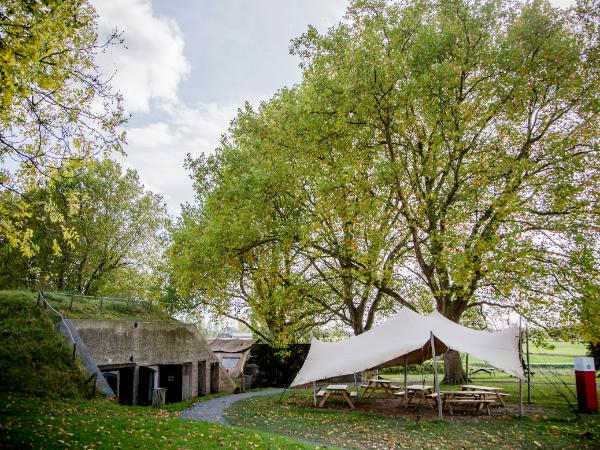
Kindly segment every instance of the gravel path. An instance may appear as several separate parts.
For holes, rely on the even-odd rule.
[[[255,396],[277,394],[283,392],[283,389],[269,389],[239,394],[234,394],[201,402],[182,412],[181,417],[186,419],[201,420],[216,423],[225,424],[226,422],[223,416],[224,411],[231,406],[235,402],[247,399]]]

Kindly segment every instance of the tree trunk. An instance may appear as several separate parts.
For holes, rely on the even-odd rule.
[[[442,382],[446,384],[463,384],[467,383],[467,378],[463,368],[459,352],[455,350],[449,350],[443,355],[444,363],[444,378]]]
[[[444,355],[444,379],[441,381],[446,384],[465,384],[467,381],[467,376],[464,371],[460,357],[460,353],[458,351],[449,349]],[[467,303],[466,301],[445,299],[446,300],[438,303],[438,311],[447,318],[454,322],[458,323]]]

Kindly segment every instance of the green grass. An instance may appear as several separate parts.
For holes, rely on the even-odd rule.
[[[313,448],[313,446],[283,437],[258,431],[203,422],[179,419],[174,411],[120,405],[105,401],[73,401],[69,402],[38,400],[10,396],[0,398],[0,440],[2,448],[90,448],[121,448],[168,449],[191,448],[214,449],[218,448],[241,449],[296,449]]]
[[[470,416],[448,417],[442,422],[429,419],[417,419],[417,411],[411,416],[392,415],[393,407],[381,412],[353,411],[342,405],[332,408],[314,409],[310,392],[301,391],[277,404],[278,396],[257,397],[235,403],[226,413],[227,420],[236,425],[273,433],[278,433],[347,448],[479,448],[484,449],[511,448],[554,448],[558,449],[595,448],[600,440],[600,418],[597,414],[584,416],[580,419],[561,410],[554,413],[538,412],[520,419],[511,415],[493,416]]]
[[[36,297],[35,293],[0,291],[0,392],[9,392],[40,397],[67,398],[79,398],[87,394],[83,382],[86,378],[85,373],[77,361],[72,361],[72,350],[56,331],[54,318],[45,311],[36,307]]]
[[[112,300],[102,300],[91,298],[76,297],[72,304],[70,296],[62,294],[50,293],[45,293],[45,296],[52,306],[61,312],[66,318],[79,319],[127,320],[177,322],[159,307],[154,305],[150,309],[144,305],[131,302],[128,305],[126,301]]]
[[[584,344],[560,341],[547,341],[544,346],[537,346],[531,343],[529,348],[530,354],[530,362],[532,365],[557,364],[573,364],[574,356],[584,356],[588,354],[588,350]],[[474,357],[469,357],[469,363],[471,367],[480,366],[487,366],[487,363]],[[523,350],[525,353],[525,345],[523,345]]]
[[[581,343],[576,343],[560,341],[548,341],[544,347],[533,345],[535,344],[530,344],[530,352],[535,353],[551,353],[569,355],[576,356],[580,356],[588,354],[588,351],[585,345]]]

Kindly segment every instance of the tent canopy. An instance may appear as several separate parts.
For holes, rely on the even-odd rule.
[[[430,333],[434,333],[436,354],[442,353],[449,349],[467,353],[488,363],[493,366],[521,379],[525,378],[519,354],[519,327],[513,326],[498,332],[481,331],[468,328],[451,321],[436,311],[425,316],[404,308],[400,312],[378,326],[362,334],[342,341],[332,342],[323,342],[316,339],[312,340],[311,347],[303,366],[292,383],[291,387],[301,385],[323,379],[356,373],[365,370],[403,364],[405,356],[408,363],[418,363],[431,358]]]

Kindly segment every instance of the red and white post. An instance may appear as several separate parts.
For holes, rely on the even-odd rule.
[[[598,411],[598,401],[595,375],[594,359],[590,357],[576,357],[574,361],[575,370],[576,386],[579,412],[586,413]]]

